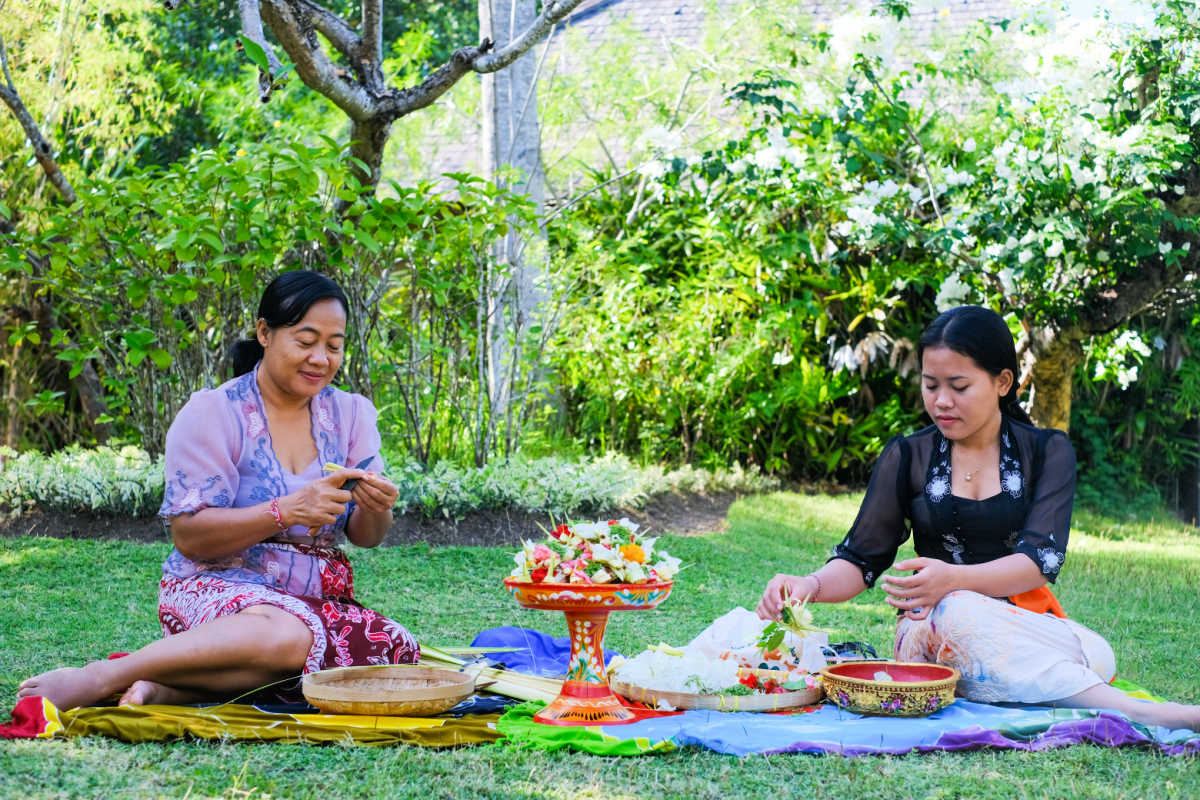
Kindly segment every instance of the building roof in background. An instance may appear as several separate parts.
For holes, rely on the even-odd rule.
[[[648,57],[658,41],[694,41],[703,37],[709,3],[702,0],[585,0],[554,33],[551,44],[567,29],[585,34],[590,41],[600,44],[619,25],[628,25],[642,33],[642,53]],[[1013,17],[1018,11],[1014,0],[917,0],[904,26],[917,41],[931,40],[937,34],[960,34],[972,23],[981,19]],[[453,171],[479,172],[479,128],[467,127],[466,134],[454,139],[441,138],[430,144],[424,171],[427,177]],[[855,3],[807,2],[801,0],[796,7],[808,10],[817,21],[831,21],[855,7]],[[583,68],[582,59],[576,58],[558,67],[567,70]],[[721,6],[739,6],[738,0],[715,0]]]

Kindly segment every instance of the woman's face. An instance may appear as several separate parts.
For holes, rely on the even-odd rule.
[[[936,347],[924,350],[922,360],[922,393],[925,409],[943,435],[949,440],[961,440],[969,438],[1000,420],[999,400],[1010,390],[1014,378],[1010,370],[1003,370],[999,376],[994,376],[977,365],[972,358],[945,347]]]
[[[264,348],[263,369],[278,388],[288,394],[307,397],[315,396],[330,383],[343,360],[346,322],[346,315],[340,303],[334,299],[325,299],[313,304],[303,318],[294,326],[272,329],[261,319],[258,324],[257,337]]]

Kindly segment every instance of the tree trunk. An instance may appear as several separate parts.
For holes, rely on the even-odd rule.
[[[521,367],[522,341],[537,322],[546,297],[545,277],[540,267],[544,245],[544,231],[532,238],[515,227],[493,247],[493,256],[497,269],[489,289],[488,314],[488,379],[490,415],[494,427],[504,424],[506,452],[514,446],[513,402],[516,384],[524,374]],[[540,217],[544,201],[544,174],[541,160],[537,100],[537,58],[531,49],[505,70],[482,75],[482,142],[481,165],[484,176],[503,185],[508,180],[511,191],[531,197]],[[480,36],[494,41],[501,49],[538,17],[535,0],[479,0]]]
[[[351,139],[350,154],[365,163],[369,171],[364,173],[361,167],[356,165],[353,170],[360,183],[364,195],[373,195],[382,175],[382,162],[387,141],[390,135],[391,123],[380,119],[372,119],[364,121],[352,120],[351,125]],[[336,209],[338,217],[342,216],[351,203],[339,199]]]
[[[1038,426],[1068,431],[1070,423],[1073,378],[1076,368],[1082,363],[1084,356],[1079,336],[1073,331],[1059,331],[1048,327],[1032,337],[1026,367],[1032,373],[1030,416]]]
[[[1184,521],[1196,526],[1200,526],[1200,458],[1192,458],[1188,467],[1184,469],[1180,477],[1179,506],[1180,514]],[[1183,428],[1183,434],[1192,440],[1200,451],[1200,419],[1190,418]]]

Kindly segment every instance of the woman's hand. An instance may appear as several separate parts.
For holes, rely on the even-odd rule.
[[[893,570],[916,570],[914,575],[899,575],[887,574],[881,577],[880,587],[887,593],[886,603],[904,611],[906,617],[916,620],[925,619],[946,594],[960,588],[956,566],[936,559],[918,557],[893,564]]]
[[[366,472],[360,481],[354,488],[351,494],[358,507],[371,512],[380,513],[389,512],[394,508],[399,496],[399,490],[388,478],[373,472]]]
[[[350,491],[339,488],[345,481],[355,478],[365,480],[366,471],[354,469],[341,469],[308,484],[300,490],[280,499],[279,505],[284,524],[288,527],[299,525],[307,526],[310,536],[322,527],[334,523],[341,514],[354,495]]]
[[[768,582],[757,608],[757,614],[761,619],[778,620],[785,601],[785,597],[803,599],[818,590],[817,580],[810,575],[802,576],[778,574]]]

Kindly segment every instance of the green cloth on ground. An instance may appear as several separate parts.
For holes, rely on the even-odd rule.
[[[536,722],[532,717],[547,704],[541,701],[529,701],[508,709],[496,724],[496,730],[505,737],[504,743],[521,748],[551,751],[563,749],[579,750],[598,755],[613,756],[626,756],[667,752],[677,749],[670,740],[652,742],[646,738],[621,738],[603,733],[601,726],[566,726],[552,725]]]

